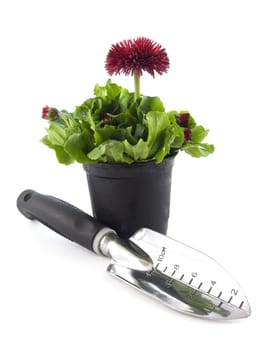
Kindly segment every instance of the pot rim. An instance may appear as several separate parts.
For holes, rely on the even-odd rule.
[[[85,170],[90,167],[105,168],[133,168],[147,166],[147,165],[152,166],[152,165],[156,166],[160,166],[172,160],[178,155],[179,151],[176,152],[168,155],[164,158],[162,162],[158,163],[157,164],[155,160],[148,160],[138,161],[130,164],[126,163],[119,163],[121,162],[116,163],[110,162],[88,163],[84,163],[83,166]]]

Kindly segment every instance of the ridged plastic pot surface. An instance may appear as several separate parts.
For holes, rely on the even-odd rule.
[[[149,228],[161,233],[165,234],[167,230],[170,207],[170,199],[172,171],[174,160],[174,156],[168,156],[162,163],[158,164],[155,162],[143,162],[130,164],[110,164],[106,163],[92,164],[83,164],[87,177],[93,213],[95,218],[112,228],[123,238],[127,238],[140,228],[145,227]]]

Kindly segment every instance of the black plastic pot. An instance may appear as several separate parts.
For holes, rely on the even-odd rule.
[[[139,228],[146,227],[161,233],[166,234],[168,223],[170,207],[170,198],[172,169],[174,161],[174,156],[168,156],[162,163],[158,164],[154,162],[143,162],[131,164],[110,164],[106,163],[92,164],[84,164],[84,168],[86,172],[88,183],[92,207],[94,217],[115,230],[123,238],[127,238],[133,234]]]

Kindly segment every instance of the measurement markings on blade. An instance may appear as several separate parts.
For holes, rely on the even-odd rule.
[[[240,310],[241,309],[244,303],[244,302],[243,300],[239,306]]]
[[[160,254],[158,258],[158,262],[162,262],[164,259],[166,252],[166,247],[162,247],[161,253]]]
[[[198,290],[202,290],[202,291],[198,293],[204,293],[209,295],[217,299],[219,299],[219,304],[218,305],[214,304],[214,311],[216,307],[217,308],[222,308],[224,304],[227,304],[234,305],[230,302],[234,299],[234,295],[230,296],[229,300],[228,301],[221,298],[223,291],[219,291],[221,292],[216,296],[210,293],[213,289],[213,287],[216,283],[215,281],[211,281],[211,285],[207,291],[201,289],[202,285],[203,287],[203,282],[199,283],[198,287],[191,287],[194,288],[193,290],[188,292],[186,296],[190,299],[193,299],[198,291]],[[193,273],[191,274],[192,276],[189,282],[184,281],[184,279],[186,275],[184,273],[180,276],[179,280],[183,282],[181,283],[187,284],[190,286],[193,282],[195,278],[196,276],[197,278],[197,273]],[[165,286],[167,289],[172,288],[175,279],[171,278],[169,280],[165,281]],[[172,278],[179,269],[179,266],[175,265],[174,270],[170,275]],[[245,302],[243,300],[238,307],[241,310]],[[238,291],[234,290],[231,290],[231,293],[236,295]],[[163,270],[164,273],[169,267],[170,266],[165,266]],[[159,265],[159,262],[156,266],[156,269]]]
[[[176,264],[174,266],[174,270],[171,276],[175,276],[174,275],[176,272],[177,271],[180,269],[180,265]]]
[[[181,275],[180,280],[182,280],[184,276],[184,274],[182,274],[182,277]]]
[[[232,303],[231,302],[233,298],[233,296],[231,296],[228,302],[228,303]]]
[[[227,300],[222,299],[221,297],[223,293],[223,291],[219,292],[218,296],[213,295],[213,293],[211,294],[213,288],[216,283],[215,281],[211,281],[211,284],[208,290],[203,290],[200,288],[203,286],[203,282],[199,283],[198,287],[194,287],[194,290],[188,292],[188,298],[193,299],[198,290],[202,290],[202,292],[200,293],[204,293],[212,296],[220,300],[218,305],[214,305],[214,308],[219,307],[217,308],[222,308],[223,304],[227,303],[232,305],[232,301],[234,297],[237,293],[237,291],[233,289],[231,290],[231,294],[234,294]],[[164,273],[168,270],[169,266],[159,266],[163,264],[166,252],[166,248],[164,247],[163,246],[157,262],[155,269],[156,270],[158,269]],[[172,277],[170,279],[165,281],[165,286],[167,289],[172,288],[173,284],[175,280],[172,278],[178,271],[178,270],[182,268],[178,265],[174,265],[174,268],[172,272],[168,274]],[[196,272],[191,272],[191,278],[187,281],[189,282],[184,281],[184,278],[187,277],[184,273],[179,275],[176,279],[182,281],[182,283],[187,284],[191,286],[193,282],[198,275]],[[242,301],[239,306],[239,309],[243,309],[242,308],[244,304],[244,301]]]

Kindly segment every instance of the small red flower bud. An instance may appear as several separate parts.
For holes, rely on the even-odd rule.
[[[55,120],[59,118],[59,111],[55,108],[51,108],[48,106],[46,106],[42,108],[42,118],[46,120]]]
[[[46,120],[48,119],[48,115],[50,110],[50,107],[48,106],[46,106],[42,108],[42,118]]]
[[[184,135],[185,141],[190,141],[192,138],[192,131],[189,129],[185,129],[184,131]]]
[[[186,128],[188,127],[188,123],[190,115],[188,112],[184,112],[186,113],[180,113],[179,118],[179,123],[181,127],[185,127]]]

